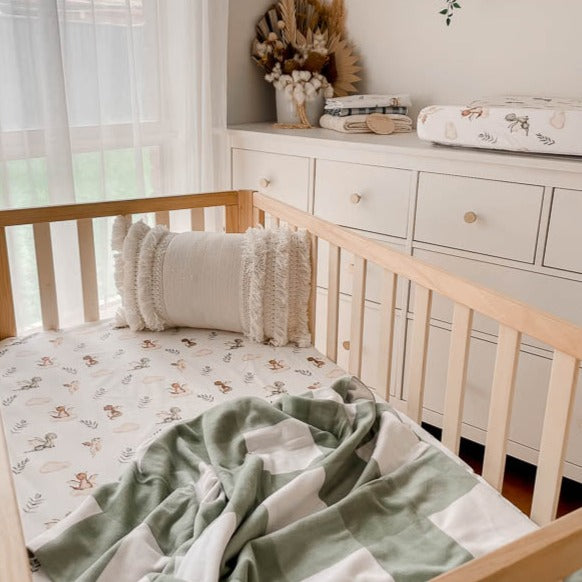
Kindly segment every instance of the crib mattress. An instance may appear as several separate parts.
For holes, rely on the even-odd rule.
[[[109,321],[57,333],[46,332],[0,343],[0,403],[26,540],[34,537],[64,517],[95,487],[117,479],[132,460],[138,446],[156,437],[167,427],[181,420],[189,419],[216,404],[242,396],[259,396],[271,401],[284,392],[300,393],[330,383],[334,378],[344,375],[344,371],[321,356],[315,349],[290,347],[280,348],[248,342],[240,334],[204,330],[180,329],[158,333],[148,332],[134,333],[126,329],[115,329]]]
[[[65,333],[44,332],[0,343],[0,406],[26,541],[49,529],[74,510],[100,485],[117,480],[129,466],[134,457],[165,430],[178,422],[192,418],[216,404],[244,396],[259,396],[271,402],[285,393],[300,394],[308,390],[323,390],[346,372],[311,348],[275,347],[251,343],[238,334],[206,330],[179,329],[158,333],[115,329],[110,321],[73,328]],[[483,482],[485,504],[503,516],[508,540],[533,528],[530,521]],[[422,439],[444,451],[459,464],[466,466],[416,424],[403,416],[404,421]],[[36,582],[49,579],[38,569],[33,576]]]
[[[417,124],[417,132],[420,139],[441,144],[490,149],[580,156],[582,151],[582,100],[516,96],[504,96],[474,101],[465,106],[433,106],[425,108],[420,112]]]

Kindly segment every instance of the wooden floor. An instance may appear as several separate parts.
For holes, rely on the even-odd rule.
[[[503,495],[522,511],[529,515],[532,499],[535,476],[535,466],[512,457],[508,457],[506,467],[503,491]],[[558,510],[558,517],[582,507],[582,484],[568,479],[563,479],[561,494]],[[481,474],[484,452],[484,446],[462,438],[460,449],[460,457],[473,468],[476,473]],[[441,430],[423,423],[423,427],[439,439]]]

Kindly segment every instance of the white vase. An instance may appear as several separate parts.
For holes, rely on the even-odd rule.
[[[297,112],[297,108],[294,99],[282,89],[276,89],[276,100],[277,122],[288,124],[300,124],[301,122]],[[324,97],[322,91],[319,91],[314,98],[306,101],[305,106],[307,118],[312,126],[318,126],[320,117],[322,116],[324,107]]]

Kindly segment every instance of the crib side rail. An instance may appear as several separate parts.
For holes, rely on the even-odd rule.
[[[327,355],[333,360],[337,356],[340,250],[356,255],[350,337],[351,343],[349,371],[358,374],[362,364],[363,307],[366,294],[366,271],[369,263],[375,263],[384,269],[379,342],[386,356],[381,365],[380,376],[389,383],[397,276],[407,278],[416,285],[412,351],[416,372],[409,385],[409,415],[420,421],[422,410],[428,334],[433,292],[451,298],[455,303],[444,425],[449,448],[458,447],[471,323],[474,310],[500,322],[504,340],[499,342],[494,388],[498,395],[492,404],[488,432],[493,440],[487,443],[489,481],[498,486],[503,474],[507,433],[521,332],[536,338],[556,348],[541,450],[532,517],[542,525],[554,518],[579,362],[582,357],[582,329],[570,323],[457,277],[332,224],[257,193],[229,191],[218,193],[4,211],[0,211],[0,340],[16,333],[5,229],[11,225],[36,224],[35,239],[38,256],[47,260],[50,244],[50,222],[77,220],[80,254],[90,267],[82,266],[84,299],[94,295],[95,280],[92,275],[93,241],[90,226],[93,218],[155,211],[158,224],[167,224],[169,211],[225,205],[227,232],[243,232],[248,227],[265,221],[265,213],[311,233],[313,274],[310,324],[314,333],[318,238],[330,243]],[[9,580],[31,580],[25,554],[22,550],[22,536],[3,432],[0,432],[0,530],[15,534],[0,536],[0,563],[9,565]],[[571,544],[579,550],[582,527],[582,515],[577,511],[564,527],[573,528],[571,536],[560,528],[558,537],[539,535],[539,551],[516,553],[508,546],[507,563],[513,564],[533,563],[547,555],[546,545],[554,549],[550,552],[557,559],[569,556]],[[45,326],[55,326],[54,274],[45,264],[39,271]],[[497,578],[487,577],[488,570],[470,570],[472,578],[449,578],[472,581]],[[85,317],[98,317],[93,299],[86,303]],[[573,570],[582,564],[571,562]]]
[[[545,411],[531,515],[535,522],[543,526],[555,519],[561,485],[564,460],[582,352],[582,328],[519,301],[456,276],[355,233],[255,192],[253,196],[253,222],[264,223],[265,212],[277,225],[282,222],[310,232],[315,250],[319,239],[329,245],[327,305],[326,353],[333,362],[337,360],[340,253],[344,251],[353,256],[350,331],[348,371],[359,376],[362,366],[364,307],[366,296],[366,272],[371,263],[383,268],[383,285],[380,297],[379,346],[379,384],[374,386],[389,398],[390,376],[398,278],[409,280],[414,291],[411,341],[407,358],[408,377],[404,389],[407,393],[407,414],[418,423],[422,421],[425,379],[433,295],[438,294],[454,303],[443,419],[443,444],[457,454],[459,448],[473,317],[475,312],[485,315],[498,323],[499,331],[486,437],[483,477],[500,492],[503,482],[515,384],[522,335],[528,334],[554,349],[554,354]],[[529,552],[520,544],[500,550],[501,573],[507,567],[510,577],[496,578],[497,570],[481,569],[490,556],[468,567],[469,577],[451,575],[442,580],[510,580],[523,566],[531,573],[551,555],[548,565],[554,565],[578,551],[578,558],[555,572],[569,573],[582,565],[582,509],[548,531],[544,528],[530,539],[540,551]],[[532,580],[558,579],[562,574],[536,576]],[[311,326],[315,329],[315,301],[313,301]],[[315,272],[319,267],[315,253],[311,262]],[[315,300],[316,274],[312,281],[312,296]]]
[[[193,194],[98,202],[15,209],[0,210],[0,227],[88,219],[112,216],[159,212],[199,208],[206,208],[220,206],[238,206],[238,191],[226,191],[220,192]]]
[[[414,290],[412,330],[407,366],[409,372],[405,389],[407,393],[407,414],[418,423],[422,421],[425,379],[433,293],[453,301],[454,307],[443,420],[443,443],[457,454],[460,440],[473,312],[488,316],[499,324],[499,333],[487,428],[483,477],[500,492],[503,482],[515,384],[522,333],[531,336],[555,349],[545,412],[531,516],[540,525],[555,519],[561,485],[563,466],[582,351],[582,328],[509,297],[468,281],[314,216],[305,213],[258,193],[253,193],[254,216],[264,212],[278,220],[309,231],[314,241],[326,241],[330,246],[328,305],[328,323],[327,354],[334,359],[337,342],[338,263],[337,248],[353,256],[353,288],[351,292],[351,319],[348,372],[361,375],[366,274],[369,263],[375,263],[385,271],[380,310],[381,379],[382,385],[377,385],[389,398],[390,370],[394,322],[396,279],[401,277],[410,281]],[[317,270],[317,258],[313,257],[313,269]]]
[[[122,215],[155,213],[157,223],[168,225],[170,210],[190,210],[224,206],[226,210],[226,225],[229,232],[239,232],[239,191],[220,192],[102,202],[4,210],[0,212],[0,340],[17,334],[6,234],[6,229],[13,226],[33,225],[34,243],[40,292],[41,310],[44,329],[58,329],[59,321],[50,223],[76,221],[79,252],[82,294],[85,322],[99,321],[99,303],[97,289],[97,274],[93,228],[93,219]]]
[[[318,237],[388,271],[408,279],[418,286],[447,297],[457,304],[464,305],[508,327],[535,338],[577,359],[582,361],[582,328],[546,312],[532,307],[512,298],[459,277],[420,260],[391,249],[374,240],[369,239],[317,217],[296,209],[276,200],[255,192],[253,198],[255,207],[260,210],[291,224],[309,231],[313,236]]]

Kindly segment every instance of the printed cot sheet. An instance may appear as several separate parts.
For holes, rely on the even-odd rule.
[[[260,396],[271,402],[288,391],[297,394],[326,385],[346,373],[312,348],[276,347],[254,343],[235,333],[206,330],[179,329],[163,332],[132,332],[127,329],[115,329],[110,321],[69,329],[66,333],[44,332],[0,343],[0,405],[26,540],[36,536],[62,519],[98,486],[116,480],[130,464],[139,446],[156,438],[163,430],[180,421],[193,418],[216,404],[245,396]]]
[[[102,487],[86,498],[82,505],[58,525],[28,543],[30,549],[54,582],[219,582],[423,582],[530,532],[534,526],[491,489],[439,450],[418,438],[387,403],[377,402],[369,389],[354,377],[342,377],[329,387],[309,391],[300,396],[286,395],[272,405],[259,398],[243,398],[218,405],[192,420],[173,426],[143,451],[119,482]]]
[[[231,414],[220,403],[235,411],[251,396],[273,404],[283,395],[312,395],[314,399],[330,400],[330,386],[346,373],[312,348],[277,348],[250,342],[238,334],[205,330],[180,329],[157,333],[115,329],[110,321],[60,332],[44,332],[0,343],[0,411],[2,415],[25,536],[29,545],[36,540],[53,538],[100,490],[99,486],[117,481],[130,473],[135,464],[162,436],[176,434],[179,425],[213,408]],[[454,462],[459,480],[466,473],[470,483],[477,484],[478,500],[486,528],[499,530],[499,534],[481,541],[479,550],[468,554],[477,555],[535,528],[533,524],[416,424],[399,414],[400,421],[409,428],[407,442],[420,438],[419,452],[431,443],[441,456],[434,462],[439,466]],[[456,539],[464,548],[476,532],[463,530],[464,517],[460,515],[447,535],[468,537],[468,542]],[[390,457],[379,461],[371,440],[355,453],[384,466]],[[31,563],[35,582],[50,580],[35,559]],[[503,527],[496,521],[489,523],[490,510],[504,517]],[[377,445],[388,446],[392,439],[385,440],[379,432]],[[331,566],[330,574],[337,575],[337,567]],[[326,455],[333,450],[326,445],[323,449]],[[253,416],[248,422],[263,422]],[[88,574],[87,580],[102,579]],[[386,418],[378,408],[378,419]],[[300,411],[306,407],[297,399]]]
[[[420,139],[440,144],[523,152],[582,156],[582,100],[541,97],[511,96],[477,100],[465,106],[432,106],[424,108],[419,115],[417,123],[417,132]]]

